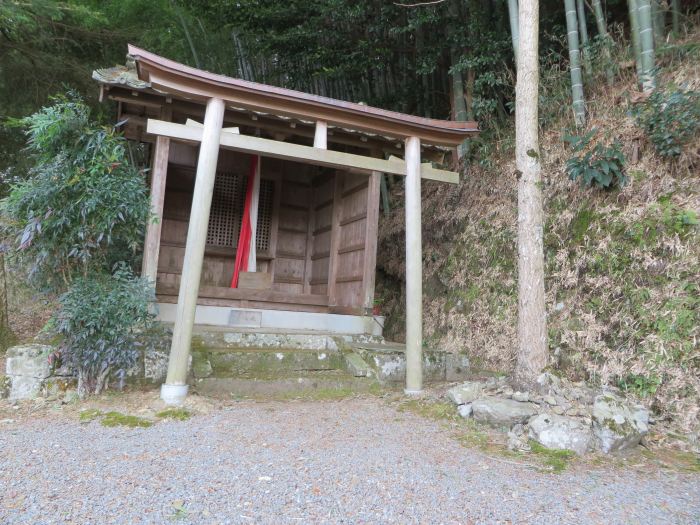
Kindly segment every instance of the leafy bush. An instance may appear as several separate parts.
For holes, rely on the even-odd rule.
[[[700,91],[685,91],[678,89],[666,91],[654,91],[649,98],[638,106],[634,111],[637,122],[644,130],[657,151],[661,156],[669,158],[677,157],[682,153],[684,146],[690,142],[700,131]]]
[[[597,134],[597,130],[593,129],[587,134],[580,136],[565,136],[564,140],[570,144],[573,150],[573,156],[566,161],[566,170],[570,180],[579,180],[583,186],[595,186],[608,189],[615,187],[623,187],[627,181],[625,173],[625,159],[618,141],[607,144],[601,141],[592,141]]]
[[[111,374],[115,374],[122,380],[128,370],[136,364],[140,351],[153,346],[156,340],[155,315],[149,311],[149,303],[154,299],[152,286],[147,280],[135,277],[126,265],[122,264],[116,267],[113,274],[100,274],[76,278],[69,290],[60,297],[60,309],[56,316],[56,329],[64,338],[60,354],[66,364],[78,372],[78,390],[81,395],[90,392],[99,393],[104,389]]]
[[[9,196],[1,202],[5,242],[14,248],[12,255],[28,269],[30,280],[44,288],[59,291],[65,290],[76,276],[84,276],[94,271],[103,272],[118,261],[133,259],[142,240],[150,209],[143,174],[129,162],[126,140],[112,128],[104,128],[90,121],[88,108],[78,98],[56,98],[53,104],[18,122],[27,129],[28,149],[34,163],[27,177],[12,184]]]

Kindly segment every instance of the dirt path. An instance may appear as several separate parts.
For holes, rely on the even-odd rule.
[[[560,524],[697,523],[700,519],[700,475],[656,468],[632,459],[626,467],[575,463],[558,475],[533,469],[531,460],[514,460],[461,445],[452,428],[379,398],[361,398],[335,401],[200,403],[189,421],[161,420],[149,428],[105,427],[97,420],[81,424],[76,407],[31,409],[26,406],[16,410],[7,404],[0,408],[0,524],[179,523],[494,523]],[[106,399],[103,410],[118,408],[150,416],[156,408],[154,393],[131,403]],[[144,409],[144,399],[152,403]]]

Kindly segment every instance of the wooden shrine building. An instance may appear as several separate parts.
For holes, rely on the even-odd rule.
[[[420,391],[422,330],[421,178],[457,184],[458,173],[435,168],[450,150],[478,131],[475,123],[427,119],[209,73],[164,58],[129,45],[127,66],[96,70],[92,76],[100,85],[100,98],[116,101],[126,138],[150,144],[152,164],[149,171],[152,211],[161,219],[149,224],[146,234],[142,274],[155,282],[161,320],[175,323],[167,380],[162,389],[162,398],[174,404],[185,398],[191,335],[194,323],[222,325],[244,329],[313,330],[341,333],[381,333],[381,325],[372,317],[381,175],[405,176],[407,313],[407,392]]]

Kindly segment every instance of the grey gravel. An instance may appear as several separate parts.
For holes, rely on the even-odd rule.
[[[372,398],[327,402],[243,402],[183,421],[164,421],[146,429],[105,428],[95,421],[85,426],[68,417],[43,417],[0,425],[0,524],[17,524],[306,523],[374,523],[663,524],[698,523],[700,519],[700,476],[663,471],[641,472],[631,468],[587,469],[582,464],[559,475],[542,473],[501,458],[493,460],[477,450],[463,447],[441,423],[396,410],[381,400]]]

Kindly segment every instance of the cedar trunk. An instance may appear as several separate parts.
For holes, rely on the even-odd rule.
[[[519,178],[518,187],[518,273],[519,285],[518,352],[514,378],[516,383],[523,385],[532,385],[547,363],[548,356],[545,305],[543,237],[543,215],[538,135],[538,89],[539,85],[538,52],[539,9],[538,0],[521,0],[519,7],[519,46],[516,93],[516,164]]]

